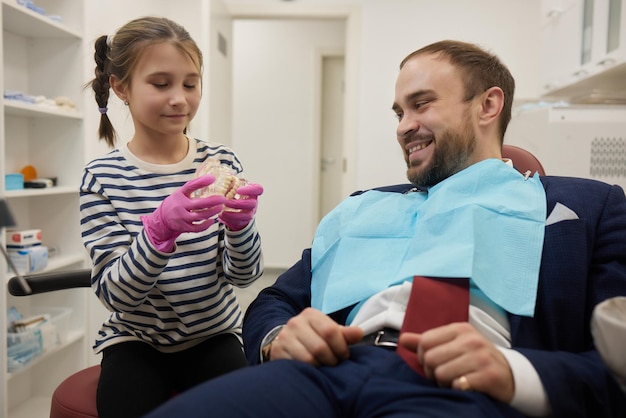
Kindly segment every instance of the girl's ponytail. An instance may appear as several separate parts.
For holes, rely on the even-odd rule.
[[[101,113],[98,133],[100,139],[104,139],[107,144],[112,148],[115,146],[116,138],[116,133],[112,124],[107,114],[110,89],[109,79],[110,75],[109,49],[108,36],[100,36],[95,42],[95,48],[94,57],[96,64],[94,72],[96,77],[89,83],[93,90],[100,115]]]

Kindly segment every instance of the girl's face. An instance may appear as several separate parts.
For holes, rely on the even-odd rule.
[[[144,50],[131,76],[131,80],[128,88],[114,88],[119,98],[127,102],[132,116],[135,128],[135,137],[157,138],[181,134],[196,114],[201,99],[201,76],[197,67],[189,56],[170,43],[165,42],[150,46]]]

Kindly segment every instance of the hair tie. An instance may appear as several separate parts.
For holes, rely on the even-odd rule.
[[[106,41],[107,46],[110,48],[111,48],[113,43],[113,39],[114,35],[108,35]]]
[[[108,109],[108,107],[99,107],[98,110],[102,115],[103,113],[103,115],[107,113]]]

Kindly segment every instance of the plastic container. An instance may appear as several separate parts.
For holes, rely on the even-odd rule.
[[[18,271],[22,274],[30,273],[42,270],[47,267],[49,255],[47,246],[37,245],[19,248],[20,249],[11,247],[7,248],[8,255]]]
[[[22,174],[18,173],[12,173],[8,174],[5,174],[5,190],[20,190],[24,189],[24,178]]]
[[[64,343],[67,339],[69,332],[69,321],[72,310],[71,308],[33,307],[27,310],[19,310],[24,318],[39,315],[48,315],[48,319],[40,325],[27,331],[15,333],[11,332],[7,332],[7,346],[8,372],[13,372],[18,371],[29,364],[33,360],[48,351]]]

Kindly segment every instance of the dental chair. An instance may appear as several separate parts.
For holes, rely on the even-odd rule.
[[[530,152],[522,148],[512,145],[504,144],[502,148],[502,157],[504,158],[511,159],[515,168],[524,175],[529,170],[531,177],[536,171],[542,176],[546,175],[545,171],[540,161]]]

